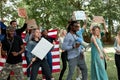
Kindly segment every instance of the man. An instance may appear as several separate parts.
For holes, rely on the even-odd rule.
[[[29,18],[25,17],[25,22],[23,26],[24,27],[19,28],[18,30],[17,26],[18,27],[17,21],[16,23],[16,20],[12,20],[10,23],[10,27],[11,26],[15,28],[15,35],[17,35],[21,37],[21,33],[25,31],[27,28],[27,19]],[[8,78],[7,80],[10,80],[10,74]]]
[[[18,26],[16,21],[14,20],[13,19],[10,23],[11,26],[16,28],[15,32],[17,32],[15,34],[21,37],[21,33],[25,31],[27,27],[27,23],[24,23],[23,27],[22,27],[19,29],[17,29]]]
[[[10,28],[9,26],[6,30],[6,34],[7,34],[5,39],[1,42],[2,44],[2,55],[5,55],[6,57],[6,62],[1,72],[0,73],[0,80],[6,80],[8,77],[11,71],[14,71],[14,74],[17,80],[24,80],[23,78],[24,74],[23,76],[22,63],[22,53],[23,53],[25,49],[22,39],[18,36],[13,35],[15,34],[15,28],[10,26]]]
[[[47,30],[43,30],[42,33],[42,37],[43,37],[51,43],[54,44],[54,41],[58,39],[57,38],[53,38],[49,36],[48,35],[48,31]],[[52,68],[53,70],[52,63],[52,56],[51,51],[52,49],[47,53],[46,58],[50,68],[52,74]],[[54,80],[53,75],[51,79]],[[43,78],[44,80],[44,75]]]
[[[77,30],[77,32],[76,33],[79,39],[80,40],[77,39],[80,43],[81,44],[79,48],[80,49],[80,53],[81,57],[80,56],[81,60],[81,64],[83,62],[85,62],[84,57],[84,53],[88,48],[89,50],[90,45],[84,41],[83,36],[83,34],[86,28],[86,21],[83,26],[84,27],[80,27],[80,24],[78,22],[77,27],[78,25]],[[80,80],[81,74],[81,72],[77,66],[77,76],[76,80]],[[85,65],[86,65],[86,64],[85,63]]]
[[[81,57],[82,55],[80,53],[79,46],[80,48],[80,44],[77,40],[77,42],[75,41],[79,38],[78,37],[76,34],[76,30],[77,32],[79,25],[78,27],[78,22],[76,21],[71,21],[71,22],[68,27],[68,31],[67,29],[68,32],[65,38],[63,43],[62,48],[67,51],[68,55],[67,55],[69,67],[69,70],[68,75],[66,80],[72,80],[72,77],[76,66],[78,66],[82,73],[82,80],[87,80],[87,68],[85,62],[85,60]]]

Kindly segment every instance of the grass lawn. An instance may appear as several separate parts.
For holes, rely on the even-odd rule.
[[[109,80],[117,80],[117,75],[116,68],[114,60],[114,53],[108,53],[108,56],[113,60],[107,61],[107,75],[108,73]],[[85,53],[85,57],[88,70],[88,80],[90,80],[90,75],[91,71],[90,73],[91,69],[91,56],[90,51],[86,52]],[[68,71],[68,67],[63,77],[63,80],[66,80],[66,78]],[[54,74],[55,80],[58,80],[59,74],[60,73],[56,73]],[[73,80],[75,80],[76,76],[76,71],[73,77]]]
[[[117,75],[116,68],[114,60],[114,54],[115,53],[112,52],[108,53],[108,56],[113,60],[107,61],[107,72],[109,79],[110,80],[117,80]],[[90,68],[91,64],[90,66],[91,62],[91,56],[90,51],[86,52],[85,51],[85,56],[86,62],[88,69],[88,80],[90,80],[90,74],[91,66]],[[53,78],[54,76],[55,80],[58,80],[59,74],[60,73],[53,73]],[[65,72],[64,77],[63,75],[63,80],[66,80],[67,75],[68,71],[68,66],[67,69]],[[73,80],[75,80],[76,76],[76,71],[75,74],[73,76]],[[41,77],[41,75],[39,75],[38,78],[38,80],[42,80],[40,79]],[[12,80],[14,80],[13,78]],[[27,79],[26,78],[26,80],[27,80]]]

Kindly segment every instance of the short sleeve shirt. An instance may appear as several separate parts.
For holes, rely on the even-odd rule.
[[[15,36],[13,40],[11,41],[6,38],[2,41],[2,47],[4,51],[7,51],[7,58],[6,62],[11,64],[15,64],[21,62],[22,62],[22,55],[14,56],[13,56],[12,52],[19,52],[21,49],[21,45],[23,45],[23,41],[22,40],[19,36]]]

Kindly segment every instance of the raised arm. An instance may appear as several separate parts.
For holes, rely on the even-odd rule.
[[[102,60],[104,58],[103,55],[102,51],[98,45],[96,41],[96,40],[95,36],[92,36],[91,40],[94,44],[98,50],[101,58]]]

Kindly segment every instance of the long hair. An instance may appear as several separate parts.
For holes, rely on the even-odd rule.
[[[30,35],[31,35],[31,40],[34,40],[35,36],[35,31],[40,29],[38,28],[34,28],[36,29],[33,29]]]
[[[92,31],[94,35],[95,30],[98,28],[100,31],[100,27],[98,26],[93,26]],[[101,38],[101,35],[99,34],[98,38]]]
[[[75,26],[77,23],[78,25],[78,21],[71,21],[71,23],[70,21],[67,29],[67,33],[70,32],[70,31],[74,25]]]

